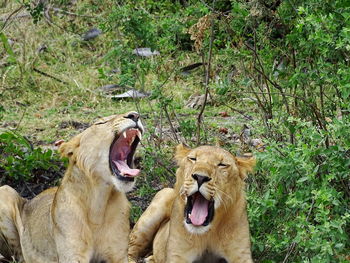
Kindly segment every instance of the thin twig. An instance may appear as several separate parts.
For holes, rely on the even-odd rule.
[[[269,112],[268,111],[265,107],[265,105],[266,97],[264,96],[266,93],[262,91],[260,92],[256,92],[249,84],[249,89],[252,91],[249,93],[253,93],[257,101],[260,108],[262,108],[265,113]],[[246,74],[250,76],[253,79],[257,86],[259,86],[259,84],[255,77],[251,74],[250,73],[246,68],[243,62],[241,60],[241,64]],[[257,95],[258,93],[262,95],[263,96],[261,96],[263,100],[262,102],[261,98]],[[237,93],[236,91],[235,93]]]
[[[61,83],[68,84],[68,82],[64,81],[53,76],[49,74],[35,68],[33,68],[34,71],[42,75],[53,79]]]
[[[28,13],[21,13],[23,14],[19,14],[15,16],[10,18],[9,20],[15,20],[25,18],[30,17],[32,16]],[[1,17],[0,20],[2,22],[6,21],[8,18],[9,17],[4,18],[6,17]]]
[[[245,119],[249,120],[253,120],[254,119],[250,116],[244,113],[244,111],[236,109],[232,107],[226,103],[223,104],[231,110],[233,110],[231,111],[237,112],[242,115]]]
[[[12,12],[6,19],[1,29],[1,31],[3,31],[9,21],[13,15],[14,15],[24,8],[24,6],[20,6],[20,7]]]
[[[325,129],[325,128],[321,120],[322,118],[318,109],[318,108],[309,101],[306,99],[302,97],[293,95],[293,94],[284,93],[285,96],[299,99],[307,103],[313,110],[317,119],[317,121],[320,126],[320,128]],[[251,91],[253,92],[247,91],[242,91],[240,92],[234,92],[237,94],[267,94],[267,92],[263,92]],[[271,92],[271,94],[275,94],[280,95],[280,93],[278,92]]]
[[[181,127],[179,118],[178,117],[175,110],[172,108],[172,112],[174,115],[174,117],[180,127]],[[182,136],[183,139],[186,144],[187,144],[187,138],[186,140],[185,136]]]
[[[269,102],[269,106],[268,108],[270,112],[269,112],[272,117],[272,100],[271,91],[269,86],[267,80],[268,79],[265,73],[265,71],[259,56],[257,51],[256,44],[256,32],[254,29],[254,48],[250,50],[252,50],[254,54],[254,56],[258,62],[259,65],[263,74],[262,74],[264,78],[265,83],[268,93]],[[249,47],[249,45],[248,45],[244,42],[247,47]],[[255,68],[256,68],[255,64],[254,67]]]
[[[268,93],[270,106],[270,113],[272,117],[272,111],[271,113],[272,106],[272,102],[271,91],[270,91],[268,83],[269,83],[279,90],[282,96],[282,98],[286,108],[288,114],[290,114],[290,110],[289,107],[288,102],[284,94],[284,92],[281,86],[270,79],[266,74],[263,66],[259,56],[257,52],[255,45],[254,48],[250,47],[247,43],[244,42],[244,44],[247,48],[253,52],[255,58],[257,59],[260,69],[255,66],[254,67],[255,70],[262,75],[265,81],[266,88],[268,89]]]
[[[28,107],[25,107],[22,114],[20,119],[16,126],[15,130],[16,132],[19,127],[25,115],[27,108]]]
[[[180,143],[180,141],[177,136],[176,132],[172,124],[170,116],[167,110],[166,106],[164,106],[164,110],[165,114],[170,126],[171,130],[174,135],[174,137],[177,143]]]
[[[161,142],[163,139],[163,111],[160,110],[159,123],[159,141]],[[158,148],[160,148],[160,143],[157,143]]]
[[[202,119],[202,116],[204,112],[207,102],[207,100],[209,92],[209,86],[210,72],[211,66],[212,52],[214,37],[214,17],[212,14],[211,19],[211,28],[209,48],[208,62],[207,64],[205,82],[205,95],[203,104],[199,113],[197,117],[197,145],[201,144],[200,143],[200,135]],[[215,3],[215,0],[213,2],[213,7]]]

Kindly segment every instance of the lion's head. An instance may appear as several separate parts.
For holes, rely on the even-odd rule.
[[[244,182],[247,172],[252,171],[256,161],[252,158],[242,158],[236,157],[227,151],[221,148],[212,146],[203,146],[193,149],[187,148],[181,144],[177,147],[175,157],[179,166],[177,173],[177,179],[175,189],[179,192],[184,203],[184,223],[187,230],[192,233],[200,234],[209,230],[216,217],[230,209],[232,209],[239,198],[244,198]]]
[[[137,112],[129,112],[121,115],[114,115],[100,119],[90,127],[66,143],[61,144],[59,150],[61,155],[69,158],[71,169],[79,169],[88,175],[98,180],[102,179],[109,183],[113,183],[119,191],[128,192],[134,187],[134,177],[138,175],[140,171],[137,169],[133,169],[133,159],[136,148],[141,139],[144,129]]]

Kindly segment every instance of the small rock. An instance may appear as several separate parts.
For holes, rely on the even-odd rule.
[[[150,57],[155,55],[159,55],[160,54],[159,51],[154,50],[153,52],[151,49],[152,48],[138,48],[134,49],[132,53],[139,56],[146,57]]]
[[[248,144],[251,146],[252,146],[260,152],[264,151],[266,147],[262,140],[257,138],[258,139],[251,139]]]
[[[191,108],[197,109],[204,105],[205,98],[205,94],[202,95],[194,94],[192,95],[191,95],[185,106]],[[209,95],[208,94],[207,101],[208,104],[211,103],[211,100]]]
[[[70,128],[71,127],[77,130],[84,130],[90,126],[90,124],[89,123],[85,123],[72,120],[68,120],[70,121],[63,121],[59,124],[59,128],[62,129]]]
[[[231,138],[234,143],[240,143],[240,136],[237,134],[232,134]]]
[[[140,92],[136,90],[132,89],[130,90],[129,90],[121,94],[117,95],[110,96],[110,98],[122,99],[123,98],[142,98],[150,96],[148,95],[150,94]]]
[[[120,68],[117,68],[113,69],[109,72],[112,74],[114,74],[121,73],[121,69]]]
[[[47,51],[48,50],[48,46],[46,44],[42,44],[42,46],[41,44],[37,50],[37,53],[43,53]]]
[[[16,43],[15,42],[15,41],[10,39],[7,39],[8,44],[11,46]]]
[[[244,124],[242,129],[241,132],[241,138],[242,142],[247,143],[250,141],[251,131],[249,127],[245,124]]]
[[[121,90],[125,88],[124,87],[117,84],[107,84],[109,85],[105,85],[101,87],[98,88],[104,92],[109,93],[111,93],[117,90]]]
[[[102,34],[102,31],[101,30],[96,28],[92,28],[83,35],[82,40],[87,41],[91,40],[97,37],[101,34]]]
[[[250,145],[256,147],[261,144],[263,144],[261,139],[251,139],[249,143]]]

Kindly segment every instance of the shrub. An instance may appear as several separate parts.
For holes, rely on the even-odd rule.
[[[59,158],[56,153],[49,149],[47,151],[40,148],[34,148],[28,140],[16,132],[12,131],[5,131],[0,134],[0,170],[3,175],[2,179],[16,182],[33,180],[36,174],[45,171],[50,171],[56,174],[59,170],[58,162]]]
[[[350,230],[350,209],[349,205],[350,195],[349,185],[350,147],[350,142],[346,135],[350,132],[349,118],[342,120],[336,120],[328,125],[328,133],[321,133],[309,122],[297,121],[298,131],[296,135],[297,139],[296,144],[275,142],[271,141],[265,152],[259,154],[260,165],[256,174],[248,189],[249,211],[254,255],[258,262],[345,262],[349,255],[350,247],[350,239],[348,234]],[[326,147],[324,143],[327,137],[331,138],[330,146]]]

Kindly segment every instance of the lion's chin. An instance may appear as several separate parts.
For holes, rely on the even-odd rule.
[[[135,181],[122,181],[117,178],[118,177],[113,176],[113,177],[111,176],[112,183],[115,187],[117,190],[117,191],[126,193],[132,191],[135,185]]]
[[[205,226],[195,226],[191,224],[188,224],[185,219],[184,221],[184,225],[186,229],[189,233],[194,234],[200,235],[204,234],[209,231],[210,227],[210,224]]]

